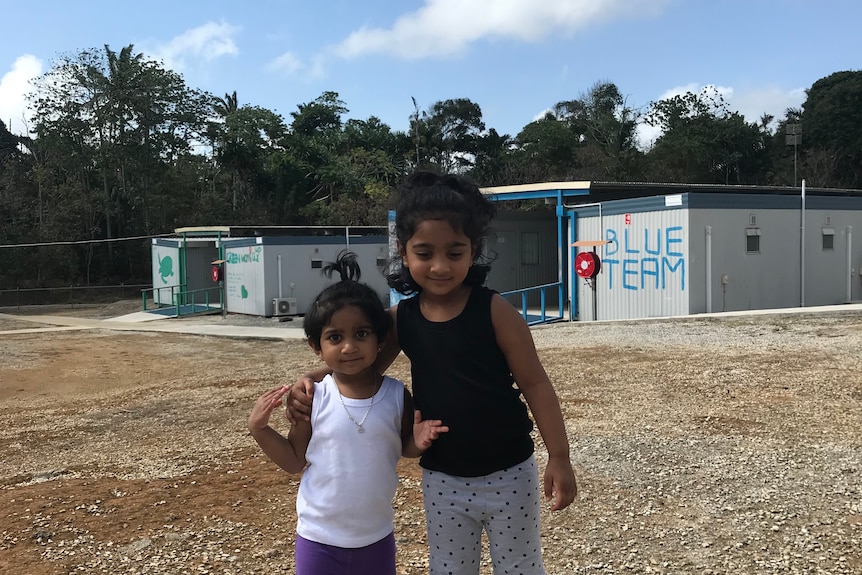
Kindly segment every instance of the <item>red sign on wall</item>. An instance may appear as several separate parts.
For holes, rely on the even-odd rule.
[[[626,215],[625,213],[625,225],[630,225],[631,223],[631,214],[627,213]]]

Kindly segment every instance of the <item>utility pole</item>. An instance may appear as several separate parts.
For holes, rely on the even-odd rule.
[[[418,170],[420,163],[420,146],[419,123],[419,119],[420,117],[418,105],[415,97],[411,97],[414,107],[414,133],[416,152],[416,167]]]
[[[796,187],[798,182],[797,175],[797,148],[801,143],[802,125],[799,123],[786,124],[786,145],[793,145],[794,149],[794,175],[793,186]]]

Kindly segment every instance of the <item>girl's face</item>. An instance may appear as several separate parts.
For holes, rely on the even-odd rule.
[[[470,239],[461,232],[456,232],[446,220],[425,220],[418,225],[414,233],[404,246],[400,246],[400,253],[404,267],[408,268],[413,279],[422,289],[423,293],[430,295],[444,296],[458,289],[463,283],[474,260],[474,247]]]
[[[350,375],[360,374],[371,367],[377,358],[379,342],[372,325],[365,314],[357,306],[347,306],[334,313],[330,321],[322,331],[319,350],[315,349],[316,354],[335,372]]]

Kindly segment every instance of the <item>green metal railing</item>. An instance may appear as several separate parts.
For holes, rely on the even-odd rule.
[[[148,294],[152,294],[152,301],[158,300],[158,309],[169,307],[175,308],[176,316],[200,313],[210,313],[214,311],[223,309],[224,305],[221,286],[216,286],[194,290],[186,290],[183,284],[179,285],[145,289],[141,290],[142,310],[147,311]],[[170,304],[166,306],[164,295],[170,295]],[[167,294],[162,293],[167,289]]]

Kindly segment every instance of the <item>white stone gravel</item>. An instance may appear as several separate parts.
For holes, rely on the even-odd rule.
[[[634,322],[561,323],[532,329],[536,345],[561,400],[581,491],[576,502],[562,513],[543,512],[543,545],[549,574],[862,574],[862,312],[840,312],[685,318]],[[121,540],[85,529],[74,517],[115,517],[127,498],[124,481],[171,481],[186,493],[207,488],[205,478],[192,487],[190,475],[220,465],[251,490],[258,474],[240,467],[234,455],[253,446],[242,428],[251,401],[259,391],[308,365],[304,344],[207,340],[206,350],[220,349],[225,362],[197,379],[188,373],[206,362],[189,357],[190,368],[110,407],[98,401],[73,413],[61,406],[36,413],[23,402],[0,411],[0,442],[5,452],[0,468],[0,505],[25,489],[76,479],[116,478],[116,489],[97,499],[69,494],[67,521],[57,521],[57,511],[30,509],[27,531],[16,531],[6,525],[11,518],[0,511],[0,572],[18,573],[2,557],[27,545],[39,545],[45,565],[69,566],[68,573],[178,574],[183,573],[292,573],[291,544],[295,482],[285,478],[284,492],[270,504],[279,514],[260,523],[223,510],[192,521],[168,492],[151,505],[174,509],[177,520],[148,525]],[[400,574],[427,573],[421,506],[417,505],[418,484],[413,473],[404,476],[395,502]],[[1,356],[25,369],[35,361],[23,340],[3,338]],[[48,452],[75,437],[90,448],[67,453],[59,467],[47,465]],[[32,443],[31,434],[63,438],[40,446]],[[394,376],[408,379],[405,361],[393,369]],[[259,499],[237,496],[237,511]],[[249,323],[272,320],[235,317],[229,321]],[[164,349],[164,358],[182,357],[175,348]],[[544,462],[544,450],[537,434],[539,460]],[[486,556],[481,574],[492,573]],[[189,341],[186,351],[199,349]]]

